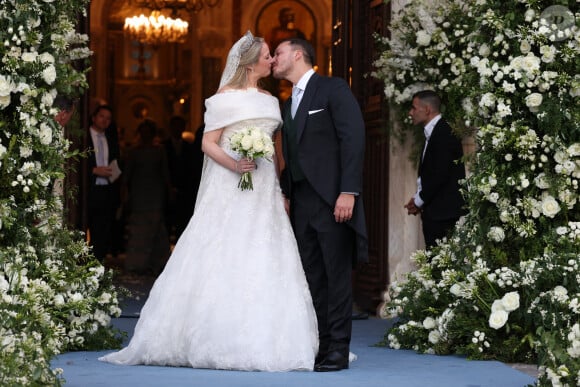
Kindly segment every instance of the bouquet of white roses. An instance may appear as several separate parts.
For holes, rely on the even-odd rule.
[[[243,157],[252,160],[260,157],[270,161],[274,153],[274,145],[271,137],[259,129],[252,127],[247,127],[233,134],[230,138],[230,146],[232,150],[238,153]],[[253,190],[253,185],[251,172],[244,172],[239,180],[238,187],[242,190]]]

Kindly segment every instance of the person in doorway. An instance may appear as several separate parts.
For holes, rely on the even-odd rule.
[[[353,261],[368,261],[368,247],[362,198],[363,170],[365,143],[365,129],[361,110],[348,85],[343,79],[320,76],[314,72],[315,57],[313,47],[306,40],[293,38],[284,41],[276,47],[273,74],[275,78],[289,80],[293,85],[292,97],[285,103],[282,112],[284,122],[282,140],[286,168],[282,181],[297,242],[316,310],[319,330],[320,350],[316,359],[315,371],[338,371],[349,367],[349,349],[351,337],[353,301],[351,280]]]
[[[193,141],[184,139],[184,134],[186,127],[186,122],[184,118],[180,116],[173,116],[170,120],[169,128],[170,130],[170,136],[163,144],[167,157],[169,167],[171,184],[171,194],[169,200],[167,211],[167,227],[169,232],[178,239],[187,225],[193,213],[198,188],[201,175],[201,168],[203,161],[203,154],[198,143],[203,132],[195,134],[195,140]]]
[[[127,224],[128,236],[126,252],[125,269],[132,272],[143,273],[159,274],[163,268],[170,254],[169,236],[165,225],[165,210],[170,187],[169,173],[166,156],[163,147],[153,144],[158,128],[152,120],[144,120],[138,127],[139,142],[129,153],[125,164],[123,181],[125,189],[128,218]]]
[[[312,370],[318,346],[316,316],[290,223],[285,210],[274,163],[264,159],[248,160],[231,150],[230,137],[244,128],[258,129],[271,136],[282,124],[278,100],[260,88],[258,81],[270,75],[272,60],[267,43],[247,32],[230,50],[217,94],[206,100],[205,125],[202,144],[205,155],[204,166],[195,211],[164,269],[156,281],[142,310],[131,343],[121,351],[106,355],[101,360],[118,364],[153,364],[201,368],[269,371]],[[239,190],[238,185],[241,173],[252,173],[253,190]]]
[[[108,129],[111,124],[112,116],[112,108],[107,105],[99,105],[91,116],[92,124],[89,129],[88,144],[90,155],[87,162],[89,179],[88,196],[88,225],[91,245],[95,256],[100,262],[104,263],[106,256],[113,252],[113,232],[116,213],[120,200],[118,182],[120,150],[116,137],[110,133]]]
[[[65,127],[73,116],[75,109],[75,105],[74,100],[65,96],[59,95],[54,99],[53,105],[58,111],[54,117],[55,120],[61,127]]]
[[[415,125],[423,125],[426,141],[418,170],[417,191],[404,206],[409,215],[421,215],[422,225],[426,248],[429,249],[436,246],[436,241],[448,235],[462,215],[466,214],[465,202],[460,190],[460,181],[465,178],[465,169],[462,161],[463,151],[461,141],[452,131],[450,126],[440,113],[441,101],[440,97],[433,90],[424,90],[414,94],[409,115]]]

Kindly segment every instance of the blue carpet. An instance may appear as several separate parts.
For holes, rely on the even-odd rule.
[[[350,350],[358,355],[358,360],[352,363],[350,369],[332,373],[298,372],[277,373],[226,371],[168,367],[144,366],[119,366],[101,362],[96,359],[107,352],[75,352],[62,354],[53,360],[51,366],[64,369],[65,386],[80,386],[84,387],[103,386],[111,387],[148,386],[270,387],[298,386],[303,387],[325,386],[346,387],[388,386],[409,387],[522,387],[536,382],[533,378],[502,363],[493,361],[470,361],[458,356],[419,355],[412,351],[394,350],[374,346],[382,337],[389,322],[375,318],[353,322],[353,338]],[[137,320],[133,318],[120,318],[113,321],[114,325],[131,334]]]
[[[471,361],[458,356],[421,355],[411,351],[390,349],[373,346],[383,338],[385,330],[391,322],[372,317],[367,320],[357,320],[353,322],[353,335],[350,350],[358,355],[358,360],[350,364],[350,369],[332,373],[300,372],[270,373],[266,372],[248,372],[149,366],[122,366],[101,362],[96,359],[109,351],[91,352],[73,352],[60,355],[51,362],[53,368],[58,367],[64,369],[65,387],[94,387],[98,386],[115,387],[192,386],[215,387],[317,387],[322,386],[345,387],[368,387],[383,386],[406,387],[522,387],[535,383],[535,378],[497,361]],[[118,284],[132,291],[132,296],[122,301],[123,313],[121,318],[113,319],[113,325],[128,333],[127,341],[132,335],[141,308],[153,283],[154,278],[122,275],[117,280]]]

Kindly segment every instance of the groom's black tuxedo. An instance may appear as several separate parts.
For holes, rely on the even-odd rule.
[[[283,150],[286,167],[281,179],[283,191],[290,200],[291,218],[318,319],[320,343],[320,354],[336,351],[348,358],[351,329],[352,303],[352,262],[356,260],[364,262],[368,261],[366,228],[362,197],[365,136],[364,123],[358,103],[344,80],[313,74],[308,82],[294,118],[290,114],[291,98],[287,101],[282,110],[284,120],[283,135]],[[352,219],[346,223],[336,223],[333,213],[337,199],[341,193],[356,193]]]
[[[283,107],[284,127],[283,131],[287,132],[289,124],[293,124],[296,131],[297,151],[297,160],[290,160],[287,140],[287,136],[283,136],[283,152],[286,165],[298,163],[307,181],[329,206],[334,207],[337,198],[341,192],[358,193],[352,219],[347,223],[357,234],[355,259],[359,262],[368,262],[368,245],[362,196],[364,152],[365,143],[364,124],[360,108],[347,83],[342,78],[323,77],[315,73],[309,81],[293,121],[290,115],[291,98],[287,100]],[[282,188],[286,196],[291,198],[293,174],[286,168],[281,179]]]

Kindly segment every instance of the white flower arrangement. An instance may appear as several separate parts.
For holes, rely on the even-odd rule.
[[[420,0],[406,3],[392,18],[390,37],[376,36],[383,51],[375,63],[374,77],[383,81],[385,93],[398,121],[408,125],[406,116],[413,91],[428,87],[441,94],[445,103],[444,115],[460,133],[465,129],[474,131],[477,147],[464,188],[470,212],[451,237],[430,251],[415,252],[412,257],[418,268],[399,283],[383,306],[394,313],[403,329],[396,325],[384,336],[399,348],[415,349],[428,353],[462,353],[476,359],[496,359],[509,362],[541,362],[538,385],[579,385],[580,364],[577,360],[580,281],[580,119],[578,107],[580,80],[576,72],[580,61],[580,14],[575,0],[560,2],[558,7],[567,8],[569,23],[560,30],[557,22],[546,23],[553,2],[524,0],[514,2],[467,0],[444,0],[435,2]],[[408,321],[429,321],[437,320],[440,335],[435,344],[433,329],[414,330],[408,327]],[[440,320],[446,315],[444,328]],[[422,127],[415,132],[422,136]]]
[[[75,23],[85,12],[88,1],[19,0],[2,2],[0,13],[0,160],[0,272],[0,345],[0,385],[61,385],[63,369],[50,369],[50,359],[63,351],[119,347],[121,338],[110,325],[110,317],[120,315],[118,293],[112,285],[112,275],[93,259],[82,234],[71,230],[63,222],[62,197],[53,194],[53,184],[65,176],[66,160],[82,150],[71,150],[63,130],[53,118],[57,111],[53,106],[56,96],[63,95],[73,98],[82,94],[87,86],[85,75],[75,61],[84,60],[91,54],[86,46],[88,36],[77,33]]]
[[[246,127],[234,133],[230,138],[230,149],[239,154],[242,158],[246,158],[250,160],[254,160],[258,158],[263,158],[271,162],[274,154],[274,145],[271,137],[261,130],[254,127]],[[241,190],[253,190],[253,185],[251,172],[245,172],[241,175],[238,186]]]

